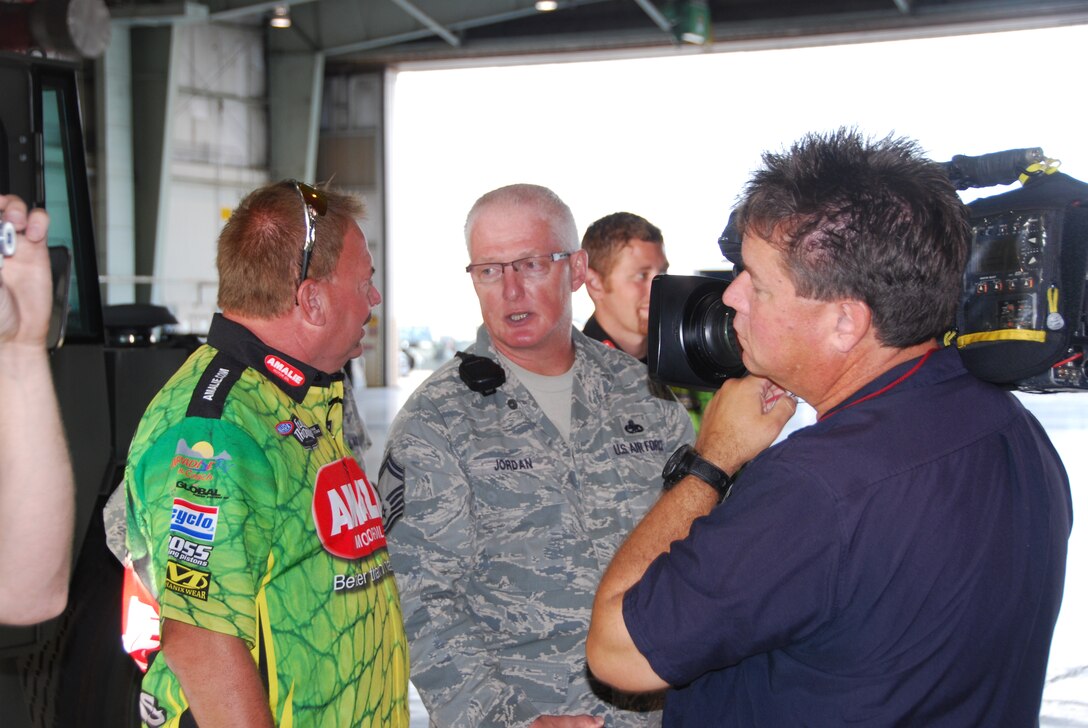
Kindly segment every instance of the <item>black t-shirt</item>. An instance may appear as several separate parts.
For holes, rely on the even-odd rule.
[[[612,338],[601,326],[593,315],[587,321],[582,331],[588,337],[601,342],[610,348],[617,349],[621,349]],[[644,357],[638,360],[646,365],[648,359]]]

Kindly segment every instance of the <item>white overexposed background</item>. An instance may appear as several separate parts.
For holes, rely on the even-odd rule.
[[[472,202],[489,189],[515,182],[540,183],[555,190],[572,208],[580,233],[597,218],[620,209],[640,214],[663,229],[672,274],[724,267],[716,242],[733,204],[764,150],[779,151],[808,132],[852,125],[875,137],[893,133],[916,139],[935,161],[1020,147],[1042,147],[1069,175],[1088,182],[1088,143],[1080,80],[1088,38],[1088,25],[1063,28],[796,49],[686,55],[637,59],[440,70],[402,70],[396,74],[390,112],[388,252],[391,263],[384,313],[403,331],[425,329],[432,339],[471,340],[482,317],[464,267],[468,261],[461,227]],[[1088,726],[1088,629],[1082,616],[1088,609],[1088,542],[1075,530],[1071,543],[1065,603],[1054,642],[1042,725]],[[1079,513],[1088,513],[1088,467],[1082,446],[1088,426],[1088,394],[1023,396],[1049,431],[1068,465]],[[593,309],[583,290],[576,297],[575,320],[583,321]],[[968,198],[1001,191],[968,192]]]
[[[1072,83],[1084,67],[1088,25],[1067,28],[783,50],[706,54],[627,60],[400,72],[396,76],[391,106],[388,240],[393,272],[387,313],[401,326],[429,326],[433,333],[469,339],[481,319],[464,266],[468,263],[462,233],[465,214],[477,197],[496,186],[527,181],[551,187],[571,206],[580,232],[602,216],[622,209],[642,215],[662,229],[673,274],[722,266],[716,242],[743,184],[765,150],[780,150],[806,133],[850,125],[878,137],[892,132],[917,139],[934,160],[1036,145],[1063,162],[1062,171],[1088,181],[1088,140],[1080,88]],[[583,291],[575,317],[586,318],[592,309]]]

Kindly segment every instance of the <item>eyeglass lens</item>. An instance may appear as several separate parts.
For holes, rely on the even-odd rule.
[[[506,267],[510,267],[514,272],[530,278],[541,278],[546,276],[550,271],[554,262],[570,257],[570,253],[555,253],[543,255],[531,256],[508,262],[501,262],[474,264],[465,267],[475,282],[488,283],[497,281],[501,278]]]

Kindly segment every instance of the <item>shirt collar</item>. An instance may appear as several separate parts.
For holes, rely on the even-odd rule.
[[[840,411],[859,404],[864,401],[876,398],[892,390],[911,390],[930,385],[966,373],[958,352],[954,347],[932,349],[922,356],[897,365],[878,376],[822,415],[820,421],[824,420]]]
[[[581,332],[587,336],[602,343],[606,346],[613,349],[622,350],[615,342],[612,336],[606,331],[603,328],[593,314],[587,321]],[[644,364],[648,364],[648,353],[647,356],[637,359]]]
[[[329,374],[321,371],[264,343],[246,327],[217,313],[213,317],[207,339],[209,345],[230,355],[241,363],[258,372],[298,403],[303,401],[311,387],[327,387],[343,379],[343,372]]]

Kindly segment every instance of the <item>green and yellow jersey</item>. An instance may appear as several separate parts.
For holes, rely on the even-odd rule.
[[[397,588],[388,560],[379,499],[344,440],[342,376],[325,374],[264,345],[245,328],[217,315],[205,346],[195,352],[150,404],[133,439],[126,473],[128,550],[159,606],[160,616],[241,638],[248,644],[267,687],[270,706],[278,726],[407,726],[408,659]],[[140,711],[146,726],[190,725],[184,692],[164,660],[152,660],[143,682]]]

